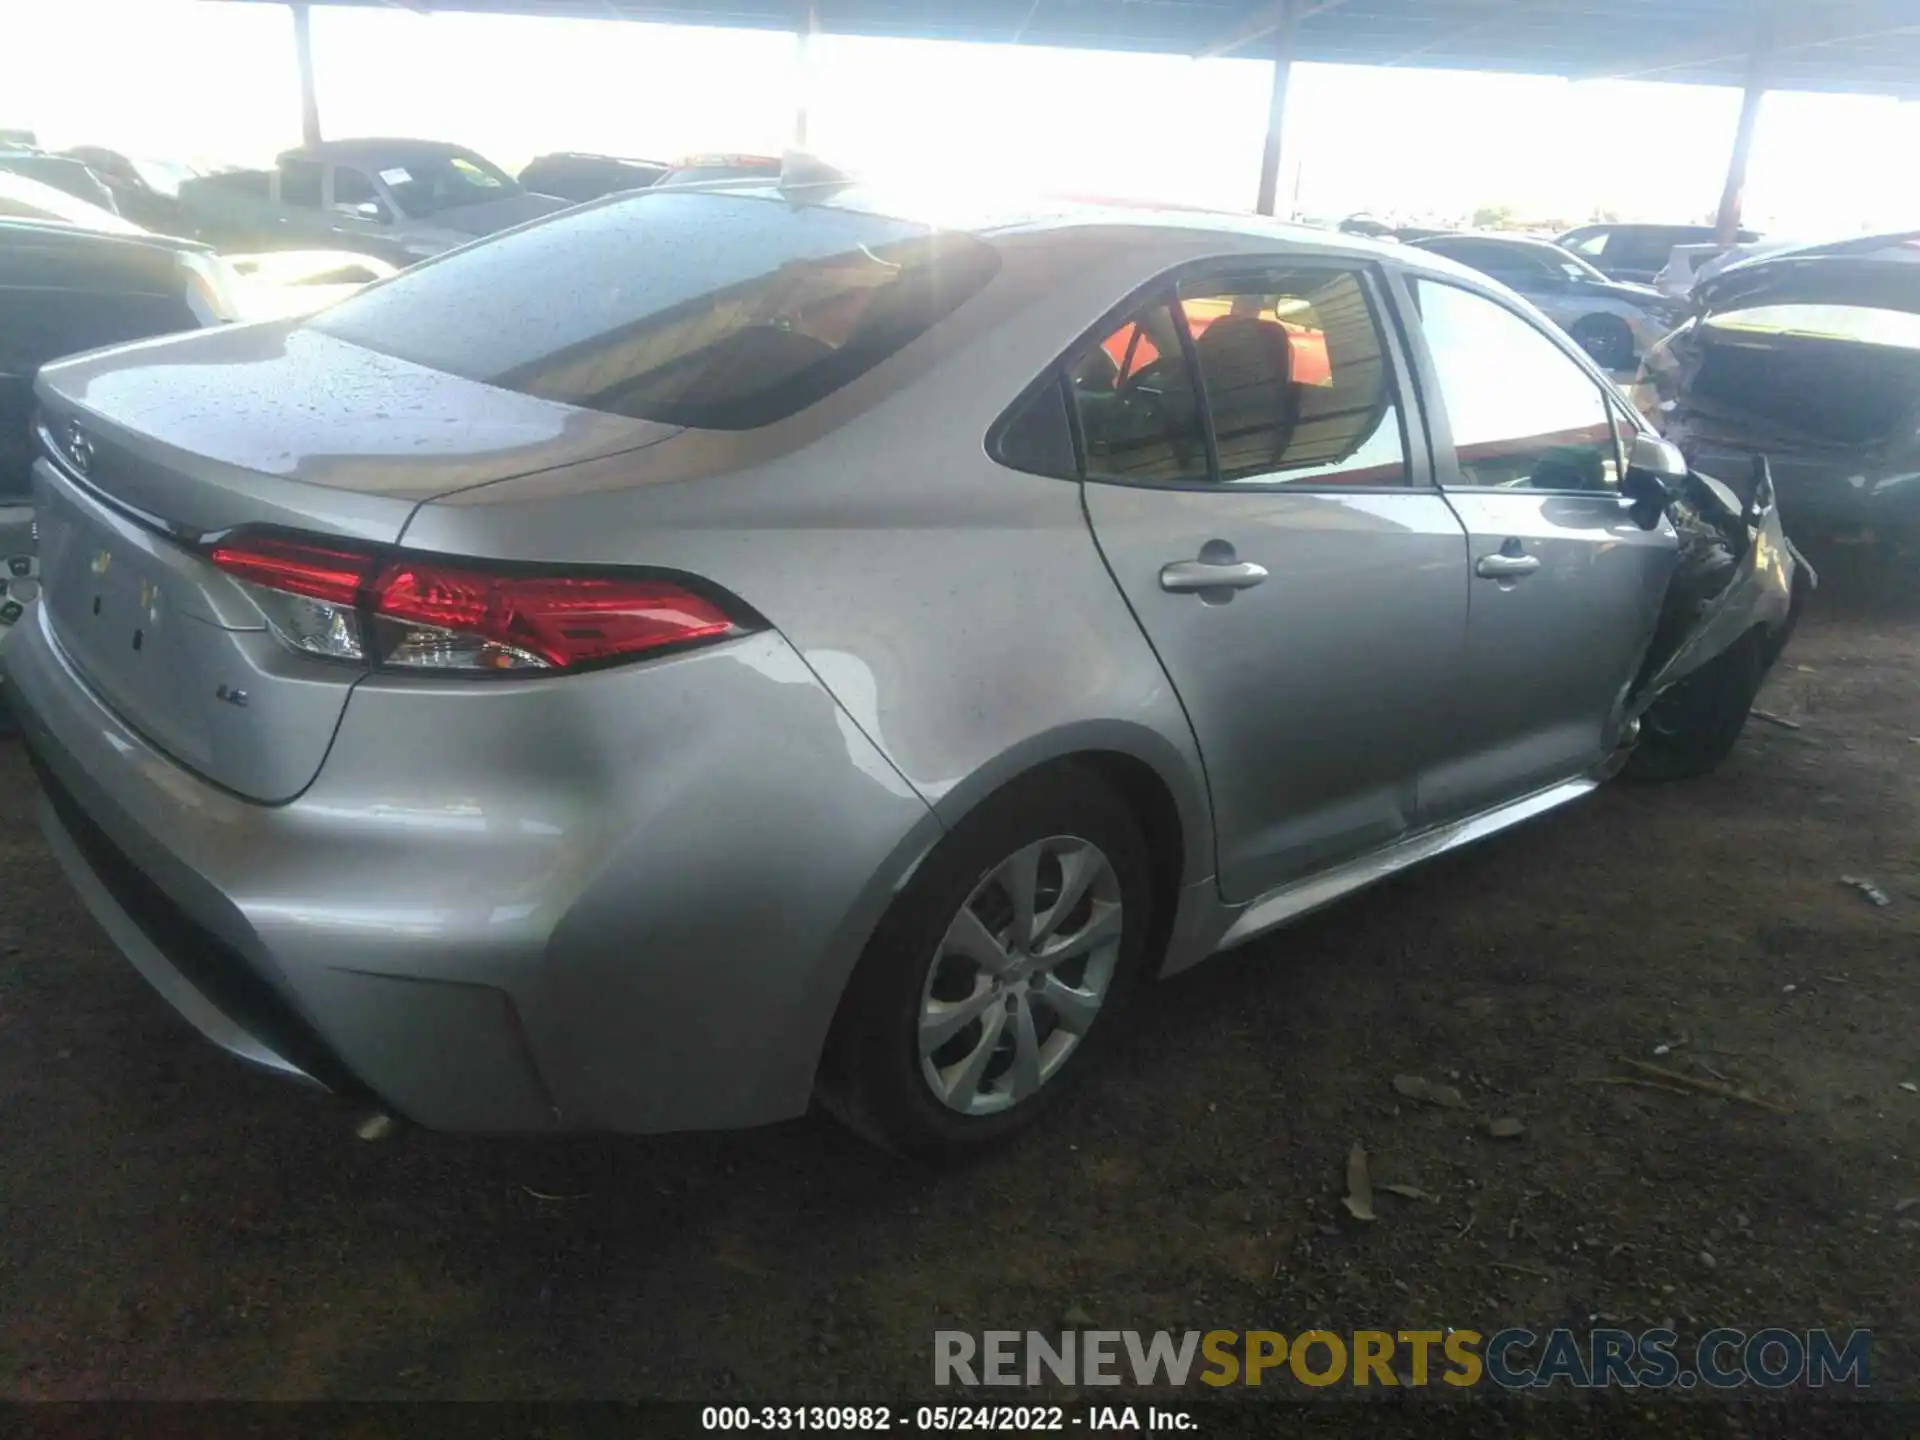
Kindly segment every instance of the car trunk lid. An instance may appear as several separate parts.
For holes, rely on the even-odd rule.
[[[242,527],[267,527],[363,544],[392,544],[422,499],[643,446],[675,433],[672,428],[591,412],[446,375],[300,327],[246,326],[118,349],[48,366],[39,379],[41,457],[34,466],[44,605],[51,631],[78,674],[119,717],[172,757],[204,777],[248,798],[277,803],[299,794],[318,772],[360,667],[296,654],[272,636],[248,586],[212,566],[203,553],[211,537]]]

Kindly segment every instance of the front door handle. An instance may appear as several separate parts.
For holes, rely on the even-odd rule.
[[[1266,567],[1252,562],[1235,562],[1217,563],[1201,560],[1168,563],[1161,569],[1159,578],[1162,590],[1171,593],[1195,593],[1219,590],[1247,590],[1262,583],[1270,576]]]
[[[1535,555],[1496,553],[1481,558],[1476,565],[1476,572],[1480,577],[1501,580],[1514,580],[1533,574],[1541,568],[1541,562]]]

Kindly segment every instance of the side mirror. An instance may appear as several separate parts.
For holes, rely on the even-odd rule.
[[[385,224],[387,217],[384,207],[378,201],[357,202],[359,203],[338,204],[333,207],[338,212]]]
[[[1635,436],[1629,453],[1627,470],[1622,482],[1622,493],[1632,502],[1631,513],[1634,522],[1646,531],[1656,528],[1671,498],[1671,483],[1686,478],[1688,463],[1679,448],[1669,441],[1643,433]]]

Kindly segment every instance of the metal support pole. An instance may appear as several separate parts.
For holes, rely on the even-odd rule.
[[[292,16],[301,95],[303,143],[313,146],[322,140],[320,125],[311,48],[309,4],[295,3],[290,5]]]
[[[799,96],[795,120],[794,149],[805,152],[808,145],[811,92],[811,54],[813,37],[819,32],[820,24],[817,0],[807,0],[804,25],[799,35],[797,51],[797,73]]]
[[[1271,216],[1275,213],[1281,163],[1284,126],[1290,77],[1300,14],[1300,0],[1287,0],[1284,16],[1276,32],[1274,64],[1270,95],[1269,122],[1263,152],[1257,204],[1258,213]]]
[[[1724,247],[1736,244],[1740,227],[1749,160],[1758,117],[1766,92],[1766,45],[1758,42],[1749,62],[1746,84],[1731,157],[1717,218],[1716,241]]]

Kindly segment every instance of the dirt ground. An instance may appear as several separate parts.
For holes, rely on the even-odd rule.
[[[1149,993],[1102,1083],[1011,1148],[953,1174],[904,1168],[815,1119],[737,1136],[499,1143],[412,1134],[372,1145],[355,1139],[339,1106],[243,1070],[192,1036],[111,949],[64,886],[32,823],[32,785],[16,744],[0,741],[0,1394],[16,1397],[568,1397],[925,1398],[935,1328],[1429,1328],[1580,1323],[1873,1328],[1875,1388],[1920,1399],[1920,1205],[1919,1095],[1920,896],[1920,608],[1825,594],[1760,702],[1800,728],[1754,723],[1725,771],[1703,782],[1602,794],[1411,875]],[[1378,1221],[1360,1226],[1341,1210],[1345,1159],[1360,1140],[1376,1178],[1419,1186],[1431,1201],[1380,1194]],[[1760,1104],[1618,1082],[1631,1058],[1748,1091]],[[1467,1108],[1451,1111],[1397,1095],[1401,1073],[1459,1086]],[[1840,880],[1867,875],[1891,898],[1883,910]],[[1519,1138],[1490,1139],[1486,1117],[1523,1121]]]

